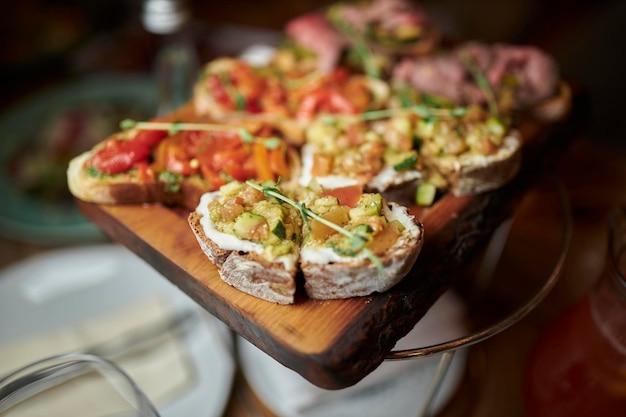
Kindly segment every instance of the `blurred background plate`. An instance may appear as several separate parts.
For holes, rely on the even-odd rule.
[[[128,335],[144,334],[157,323],[166,323],[184,313],[187,318],[184,327],[179,323],[179,329],[163,330],[129,349],[109,357],[128,373],[153,403],[163,417],[193,416],[218,417],[222,415],[230,394],[236,368],[230,330],[213,317],[136,255],[121,245],[107,243],[52,250],[26,259],[2,270],[0,274],[0,377],[34,360],[69,351],[76,351],[113,340],[128,340]],[[29,412],[42,408],[47,411],[25,415],[119,415],[101,413],[102,409],[109,410],[110,404],[105,404],[108,390],[102,390],[91,396],[82,396],[76,385],[62,391],[51,390],[50,396],[39,399],[40,394],[25,402]],[[87,404],[81,408],[79,402],[88,398]]]
[[[3,134],[0,149],[0,193],[3,199],[0,209],[0,232],[3,236],[20,241],[38,244],[63,244],[102,239],[103,235],[79,213],[68,190],[65,172],[69,159],[119,130],[119,122],[125,118],[146,119],[154,115],[156,107],[156,91],[153,80],[149,76],[130,74],[103,74],[85,77],[56,86],[20,102],[0,115],[0,130]]]

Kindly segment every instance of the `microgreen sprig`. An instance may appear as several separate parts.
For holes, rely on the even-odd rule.
[[[129,119],[125,119],[120,122],[120,129],[127,130],[133,128],[147,130],[167,130],[170,135],[182,131],[203,131],[226,132],[237,134],[239,135],[243,143],[248,143],[259,142],[264,143],[268,150],[275,149],[281,144],[281,139],[276,137],[257,137],[252,135],[247,129],[239,127],[227,125],[208,123],[172,122],[142,122]]]
[[[357,56],[363,64],[366,74],[373,78],[382,78],[381,70],[377,62],[377,58],[369,46],[366,40],[365,35],[354,26],[339,16],[340,5],[329,8],[328,15],[331,21],[337,29],[348,37],[353,40],[353,49]]]
[[[499,110],[497,101],[492,87],[485,75],[478,65],[473,57],[468,53],[466,52],[461,55],[461,59],[474,79],[476,83],[485,95],[490,113],[495,117],[499,117]]]
[[[407,107],[376,110],[369,111],[362,113],[357,116],[361,119],[367,121],[388,118],[395,116],[409,114],[415,114],[424,118],[456,118],[463,117],[467,112],[467,107],[458,107],[450,109],[440,108],[436,108],[420,104]]]
[[[310,229],[309,223],[309,219],[312,218],[327,226],[348,238],[351,246],[356,251],[360,251],[376,266],[380,278],[382,278],[384,273],[384,268],[381,260],[368,249],[364,247],[367,240],[364,236],[347,230],[336,224],[320,216],[308,208],[303,203],[299,203],[287,197],[278,189],[276,184],[266,186],[260,185],[250,181],[246,181],[247,185],[261,192],[268,198],[275,198],[290,205],[299,210],[300,214],[308,228]]]

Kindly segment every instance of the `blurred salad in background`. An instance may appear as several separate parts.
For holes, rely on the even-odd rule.
[[[97,229],[80,214],[67,187],[66,169],[71,158],[89,149],[113,133],[120,130],[119,122],[127,118],[141,120],[153,117],[156,111],[156,90],[154,81],[149,75],[133,74],[102,74],[85,77],[65,83],[44,91],[21,102],[0,114],[0,128],[3,138],[0,144],[0,194],[4,202],[0,206],[0,234],[16,240],[45,244],[69,243],[102,237]]]

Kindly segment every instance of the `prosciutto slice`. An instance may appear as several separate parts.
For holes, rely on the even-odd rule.
[[[553,95],[558,87],[560,77],[557,64],[551,57],[536,47],[505,44],[488,45],[477,42],[467,42],[447,53],[413,58],[405,58],[395,66],[392,76],[395,82],[405,82],[422,92],[439,95],[461,105],[476,103],[484,103],[486,99],[484,92],[478,85],[467,64],[469,57],[486,78],[496,94],[503,87],[508,77],[515,79],[516,86],[514,91],[516,104],[520,107],[531,106]]]
[[[346,22],[358,30],[364,30],[369,23],[376,22],[385,28],[392,28],[399,25],[409,24],[419,26],[425,26],[431,24],[427,15],[419,8],[415,4],[405,0],[372,0],[369,4],[365,5],[359,4],[344,5],[342,16]]]
[[[330,72],[337,66],[344,48],[348,45],[347,41],[330,23],[323,12],[313,12],[301,16],[294,19],[287,23],[285,30],[286,35],[302,46],[317,54],[318,60],[318,70],[326,73]]]

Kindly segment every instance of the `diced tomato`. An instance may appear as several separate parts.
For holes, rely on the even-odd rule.
[[[344,95],[337,91],[331,91],[329,94],[329,103],[328,108],[329,112],[333,113],[352,114],[357,113],[357,109],[353,103]]]
[[[313,155],[313,162],[311,170],[311,174],[315,176],[327,176],[331,174],[333,169],[334,159],[331,155],[321,154],[318,153]]]
[[[254,161],[256,168],[257,173],[256,177],[260,180],[274,180],[274,176],[270,167],[268,157],[268,151],[264,143],[253,143],[253,149]]]
[[[204,131],[185,131],[186,141],[186,146],[187,144],[189,154],[197,155],[207,150],[210,145],[212,141],[212,137],[210,132]]]
[[[216,102],[221,106],[227,110],[234,110],[236,106],[234,101],[229,95],[227,90],[221,81],[217,74],[212,74],[207,77],[207,83],[213,97]]]
[[[234,221],[244,210],[243,205],[243,199],[237,197],[239,201],[232,200],[232,199],[228,200],[220,207],[219,211],[219,215],[222,220],[228,222]]]
[[[312,119],[316,114],[319,108],[321,103],[326,99],[326,93],[322,90],[319,89],[304,97],[299,106],[296,115],[296,117],[301,119],[308,120]]]
[[[230,161],[224,166],[223,171],[227,174],[234,179],[238,181],[244,181],[254,177],[256,173],[253,165],[249,164],[241,164],[234,161]]]
[[[223,178],[219,176],[219,174],[213,171],[206,165],[200,165],[200,171],[204,179],[208,182],[210,191],[214,191],[218,189],[227,182]]]
[[[290,173],[288,165],[286,159],[286,146],[280,146],[276,148],[269,151],[269,165],[272,172],[281,178],[288,178]]]
[[[288,97],[284,87],[278,78],[269,78],[266,83],[266,90],[259,100],[260,105],[266,112],[278,115],[289,116],[288,103]]]
[[[254,69],[249,65],[243,62],[237,62],[229,71],[219,74],[210,74],[207,78],[207,84],[215,101],[221,106],[227,110],[244,110],[251,113],[257,113],[262,111],[260,100],[263,96],[265,92],[265,78],[255,74]]]
[[[149,164],[145,161],[142,161],[135,164],[136,174],[136,176],[137,180],[142,181],[146,181],[152,179],[156,178],[155,177],[154,173]]]
[[[135,137],[131,140],[134,142],[142,145],[148,148],[152,148],[160,142],[164,138],[168,135],[168,132],[164,130],[139,130]]]
[[[208,155],[206,153],[201,156],[200,161],[206,161],[213,170],[218,172],[224,170],[226,165],[232,162],[237,163],[241,163],[247,159],[250,155],[250,150],[246,147],[240,146],[239,148],[220,150]]]
[[[350,78],[341,89],[341,92],[344,97],[348,98],[351,104],[357,111],[362,112],[367,110],[370,106],[372,99],[369,91],[363,79],[359,77],[359,78]]]
[[[100,171],[105,174],[112,175],[127,171],[136,163],[140,161],[146,160],[150,153],[150,148],[147,148],[130,140],[124,141],[112,139],[103,149],[94,154],[91,160],[91,164]]]
[[[355,114],[358,110],[347,98],[334,88],[330,87],[323,87],[312,92],[303,98],[298,108],[296,116],[301,119],[308,120],[312,119],[317,113],[346,114]]]
[[[341,205],[346,205],[350,207],[355,207],[358,202],[360,197],[363,193],[362,185],[358,184],[357,185],[353,185],[331,189],[324,190],[322,193],[322,196],[332,196],[336,197]]]
[[[186,132],[179,132],[167,138],[160,142],[154,154],[154,166],[157,171],[166,170],[183,175],[192,175],[198,171],[198,165],[193,165],[191,161],[196,156],[191,152],[191,148],[190,138]]]
[[[241,62],[239,62],[232,71],[230,75],[231,82],[236,89],[238,93],[242,95],[248,104],[255,102],[263,95],[265,87],[264,78],[257,75],[251,66]]]
[[[240,148],[242,144],[239,134],[231,132],[211,132],[210,139],[209,148],[213,152],[223,151],[228,150]]]
[[[155,130],[139,130],[133,138],[128,140],[120,140],[113,138],[107,141],[104,148],[94,154],[91,160],[91,164],[97,169],[105,174],[112,175],[127,171],[133,167],[138,162],[147,160],[153,147],[157,144],[167,135],[167,131]]]

